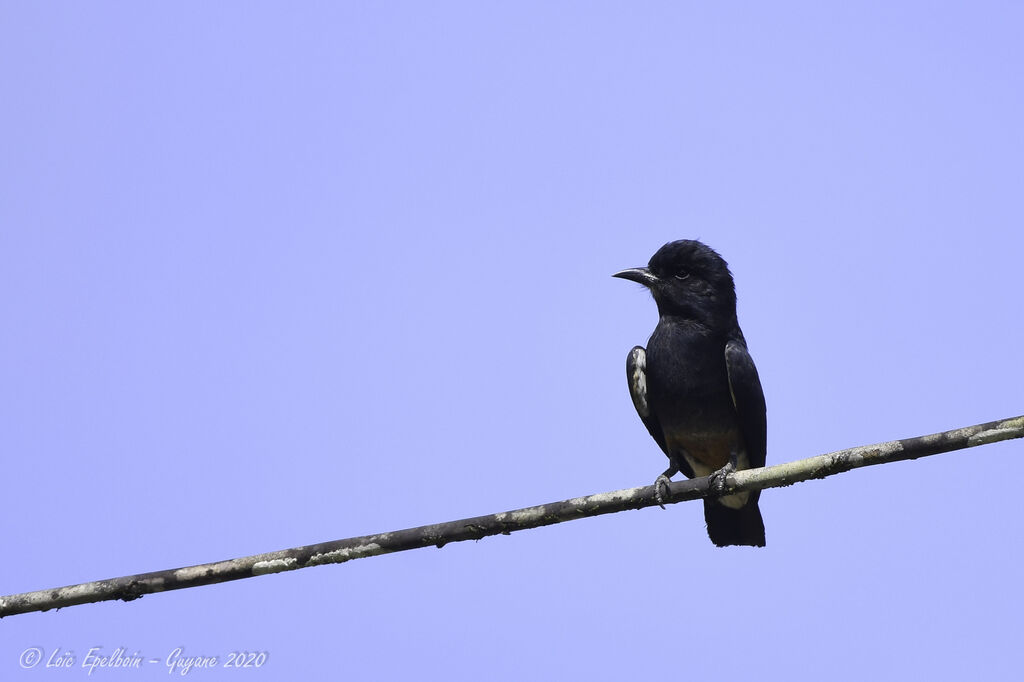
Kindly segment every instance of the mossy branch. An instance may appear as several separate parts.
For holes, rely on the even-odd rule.
[[[182,568],[159,571],[0,597],[0,617],[107,600],[133,600],[146,594],[193,587],[408,550],[497,535],[588,517],[657,505],[652,485],[592,495],[484,516],[347,539]],[[773,466],[737,472],[728,476],[722,494],[784,486],[811,479],[822,478],[860,467],[922,457],[1024,436],[1024,416],[924,436],[858,447]],[[672,482],[666,504],[715,496],[707,477]]]

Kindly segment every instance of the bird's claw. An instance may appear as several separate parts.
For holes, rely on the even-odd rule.
[[[663,500],[669,495],[669,487],[670,479],[666,474],[661,474],[654,483],[654,487],[655,497],[658,504],[662,509],[666,509]]]
[[[731,461],[724,466],[714,472],[710,476],[710,487],[717,495],[721,496],[726,489],[727,477],[737,469]]]

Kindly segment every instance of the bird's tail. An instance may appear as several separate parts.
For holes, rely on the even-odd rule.
[[[737,545],[765,547],[765,529],[756,497],[752,496],[747,503],[739,509],[731,509],[712,499],[704,500],[705,519],[709,536],[715,545],[720,547]]]

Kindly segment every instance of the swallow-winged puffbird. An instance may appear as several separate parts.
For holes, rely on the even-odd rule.
[[[659,502],[671,476],[681,471],[688,477],[712,475],[716,487],[724,486],[725,476],[735,470],[764,466],[766,457],[766,407],[760,380],[737,320],[735,285],[725,260],[715,251],[697,240],[678,240],[662,246],[650,260],[647,267],[623,270],[613,276],[640,283],[649,289],[658,307],[659,321],[645,348],[636,345],[628,354],[626,370],[630,394],[635,407],[647,429],[669,459],[671,465],[654,483]],[[765,530],[758,505],[759,491],[750,491],[703,501],[709,539],[717,546],[743,545],[765,546]]]

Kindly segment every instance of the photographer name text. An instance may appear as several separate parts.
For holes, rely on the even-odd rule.
[[[196,655],[186,651],[184,647],[176,647],[162,657],[147,657],[138,651],[130,652],[125,646],[109,650],[96,646],[88,649],[84,656],[78,657],[73,650],[56,647],[48,653],[41,647],[30,647],[21,652],[18,663],[25,669],[37,668],[59,669],[82,668],[89,676],[100,669],[140,669],[159,665],[165,667],[168,674],[184,676],[197,671],[219,668],[254,669],[263,667],[269,658],[267,652],[232,651],[225,656],[217,655]]]

